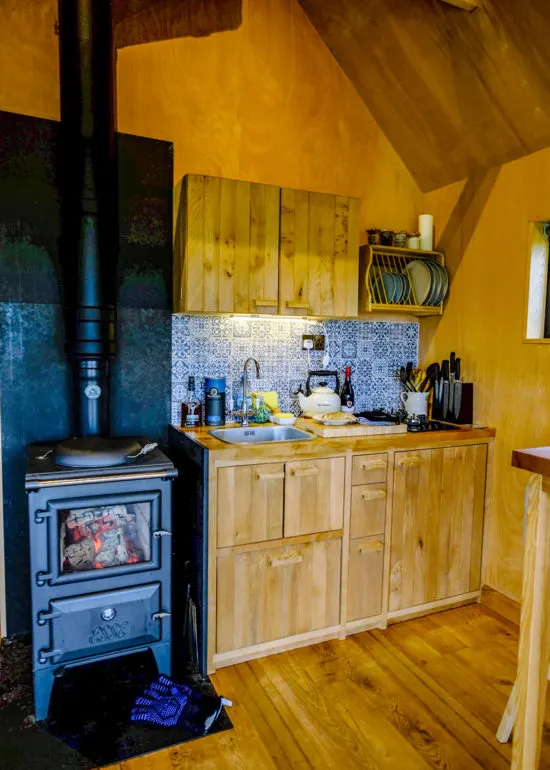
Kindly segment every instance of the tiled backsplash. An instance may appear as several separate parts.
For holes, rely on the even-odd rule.
[[[256,390],[278,390],[281,409],[298,412],[297,401],[294,395],[300,384],[305,384],[308,371],[307,353],[301,349],[302,333],[325,333],[330,359],[327,369],[337,370],[342,379],[344,365],[351,365],[357,408],[396,408],[399,404],[400,386],[395,377],[396,369],[410,360],[416,363],[418,354],[418,324],[362,321],[334,321],[314,322],[288,318],[244,318],[225,316],[202,316],[174,315],[172,325],[172,422],[179,423],[180,405],[186,394],[189,374],[196,377],[197,389],[202,389],[202,381],[206,376],[225,377],[227,385],[227,402],[237,392],[245,360],[252,355],[259,361],[261,378],[256,382],[252,366],[250,370],[251,389]],[[320,369],[323,353],[311,352],[311,369]]]

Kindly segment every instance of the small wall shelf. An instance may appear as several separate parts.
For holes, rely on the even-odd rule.
[[[413,287],[408,298],[400,302],[392,302],[388,301],[385,284],[381,277],[385,273],[396,273],[406,275],[406,265],[414,260],[422,260],[428,262],[435,262],[445,267],[445,255],[441,252],[383,246],[366,245],[360,248],[360,294],[359,301],[361,313],[380,312],[400,313],[419,316],[443,315],[443,301],[436,305],[418,304]]]

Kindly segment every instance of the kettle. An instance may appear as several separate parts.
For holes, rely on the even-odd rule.
[[[339,393],[339,379],[336,371],[319,370],[309,372],[306,383],[306,396],[300,390],[298,393],[299,404],[304,416],[315,416],[332,412],[340,411],[341,407],[341,401]],[[335,377],[336,391],[328,386],[326,380],[320,382],[318,386],[310,387],[310,381],[312,377],[320,377],[324,378],[331,377]]]

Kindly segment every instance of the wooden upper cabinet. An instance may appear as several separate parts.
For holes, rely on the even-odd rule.
[[[332,317],[355,317],[358,312],[359,248],[359,200],[354,198],[286,189],[281,189],[281,209],[279,281],[280,313],[288,315],[310,315]]]
[[[250,183],[192,174],[185,177],[183,181],[175,247],[175,312],[278,313],[279,226],[280,188],[269,185]]]
[[[486,445],[464,445],[455,447],[417,451],[395,452],[392,528],[390,558],[390,612],[478,590],[480,586],[487,452]]]

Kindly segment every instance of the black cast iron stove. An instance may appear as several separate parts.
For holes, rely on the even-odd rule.
[[[55,677],[60,676],[70,667],[149,649],[153,652],[160,672],[171,673],[171,481],[176,475],[173,463],[157,448],[122,467],[68,468],[56,463],[55,446],[30,446],[26,486],[29,502],[33,629],[33,669],[36,719],[46,719]]]

